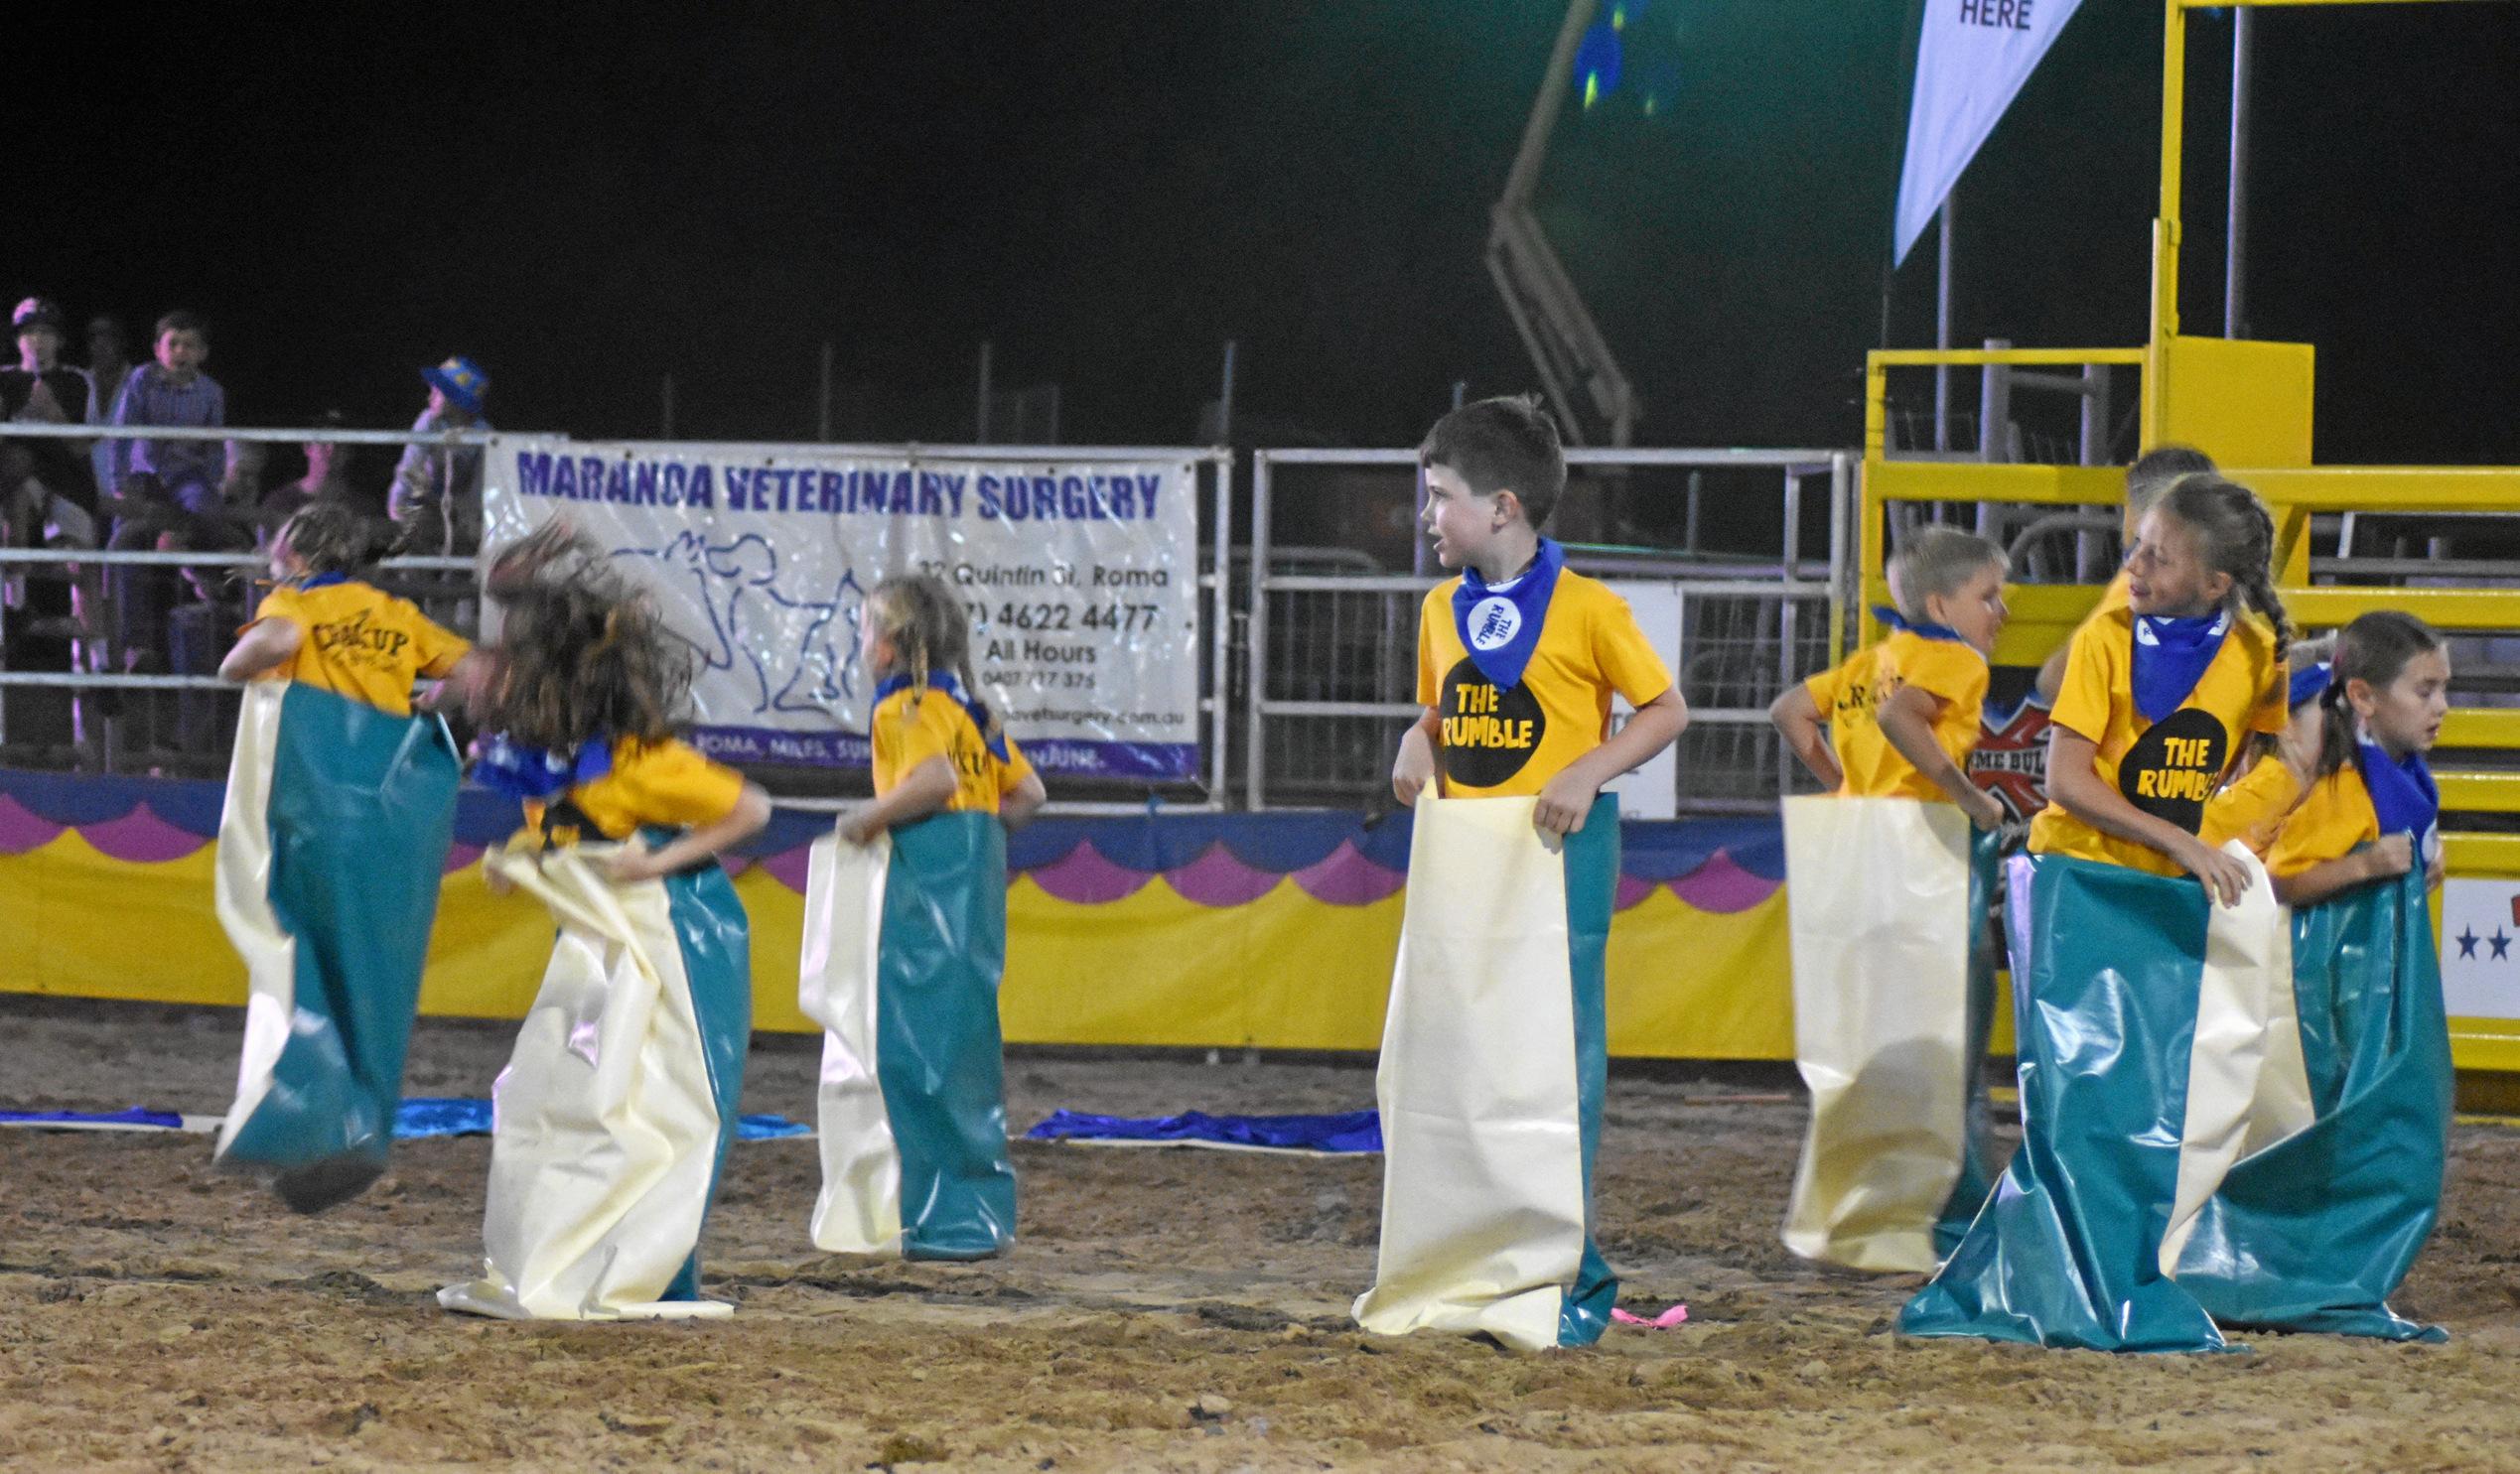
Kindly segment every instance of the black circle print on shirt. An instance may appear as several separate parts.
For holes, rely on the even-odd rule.
[[[2223,772],[2227,753],[2227,733],[2222,723],[2206,712],[2190,708],[2177,711],[2145,731],[2122,760],[2118,770],[2120,792],[2141,811],[2165,819],[2191,834],[2199,832],[2205,803]]]
[[[1439,710],[1445,775],[1451,782],[1472,788],[1494,787],[1511,780],[1530,760],[1545,735],[1545,715],[1525,684],[1499,690],[1467,656],[1448,672],[1442,684]]]

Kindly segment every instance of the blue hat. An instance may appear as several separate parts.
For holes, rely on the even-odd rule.
[[[468,357],[459,355],[448,358],[442,365],[421,369],[422,377],[451,401],[469,413],[478,414],[482,411],[482,402],[490,387],[489,379],[476,363]]]

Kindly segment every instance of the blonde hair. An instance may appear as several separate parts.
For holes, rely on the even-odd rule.
[[[1887,576],[1893,587],[1899,612],[1910,621],[1927,620],[1926,603],[1930,597],[1949,597],[1990,564],[2001,571],[2009,571],[2009,557],[2002,548],[1986,538],[1950,526],[1928,525],[1909,533],[1892,559]]]
[[[995,746],[1003,734],[995,709],[982,702],[970,662],[970,626],[963,604],[943,582],[930,574],[889,576],[868,595],[862,617],[871,620],[877,633],[890,642],[913,691],[923,695],[935,673],[942,671],[957,678],[966,697],[987,714],[982,737]]]

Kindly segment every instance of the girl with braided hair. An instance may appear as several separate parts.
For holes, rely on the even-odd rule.
[[[2309,792],[2282,823],[2266,855],[2276,896],[2290,908],[2291,1000],[2298,1019],[2299,1069],[2284,1091],[2258,1094],[2291,1103],[2264,1147],[2226,1172],[2176,1263],[2177,1278],[2219,1321],[2399,1340],[2445,1340],[2443,1330],[2401,1317],[2386,1304],[2428,1238],[2438,1212],[2454,1083],[2428,891],[2440,882],[2439,791],[2425,762],[2448,709],[2449,663],[2441,636],[2413,614],[2384,609],[2359,616],[2340,633],[2320,696],[2321,739]],[[2268,1074],[2296,1069],[2281,1051],[2270,1051]]]
[[[998,1254],[1012,1242],[1016,1219],[1015,1179],[1007,1147],[997,995],[1005,959],[1006,835],[1044,802],[1044,784],[972,683],[966,614],[945,584],[927,575],[883,581],[863,606],[863,664],[879,679],[870,723],[875,800],[847,815],[811,851],[800,974],[800,1006],[827,1029],[818,1103],[824,1183],[809,1224],[814,1244],[827,1252],[963,1260]]]
[[[485,588],[504,611],[494,667],[475,708],[486,729],[476,778],[521,802],[525,827],[483,862],[493,890],[523,889],[547,903],[559,928],[550,963],[496,1086],[482,1277],[439,1292],[446,1308],[506,1318],[606,1319],[729,1314],[731,1305],[700,1298],[697,1248],[725,1152],[733,1140],[750,1027],[751,984],[747,917],[717,855],[762,828],[771,813],[767,794],[676,737],[690,681],[690,654],[594,543],[556,523],[525,539],[495,561]]]
[[[2209,1351],[2225,1344],[2202,1304],[2170,1276],[2198,1211],[2238,1146],[2245,1097],[2224,1116],[2224,1095],[2188,1086],[2201,996],[2211,987],[2263,992],[2279,911],[2254,858],[2207,823],[2207,805],[2255,734],[2281,735],[2288,722],[2287,619],[2270,581],[2273,519],[2253,492],[2215,474],[2183,476],[2146,514],[2128,564],[2128,606],[2099,610],[2074,636],[2052,720],[2048,807],[2032,822],[2028,866],[2015,873],[2015,976],[2024,1140],[1996,1193],[1937,1275],[1902,1311],[1903,1331],[2122,1351]],[[2288,746],[2266,760],[2301,764],[2302,750]],[[2284,784],[2296,792],[2308,773],[2297,767]]]

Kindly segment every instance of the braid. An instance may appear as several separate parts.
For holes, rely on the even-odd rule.
[[[2243,566],[2234,576],[2245,601],[2271,622],[2279,651],[2290,645],[2293,630],[2271,578],[2275,535],[2272,513],[2254,493],[2228,482],[2239,494],[2240,503],[2255,525],[2255,537],[2247,540],[2248,547],[2238,560]]]
[[[2345,698],[2345,681],[2332,679],[2317,699],[2322,715],[2321,744],[2312,780],[2325,777],[2337,771],[2352,759],[2357,742],[2357,719]]]

